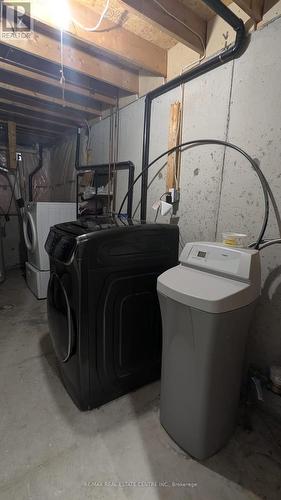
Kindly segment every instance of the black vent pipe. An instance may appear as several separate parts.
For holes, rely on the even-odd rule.
[[[149,162],[150,140],[151,111],[152,107],[152,101],[156,98],[176,88],[181,85],[186,83],[210,71],[239,56],[245,48],[246,42],[246,33],[243,21],[239,18],[219,0],[201,0],[233,28],[236,33],[235,43],[226,50],[183,74],[173,79],[160,87],[157,88],[146,95],[145,103],[144,122],[143,140],[142,169],[144,172],[142,177],[141,200],[141,220],[146,221],[147,203],[148,166]]]
[[[43,148],[42,144],[39,144],[39,154],[38,165],[30,174],[28,179],[29,181],[29,201],[33,201],[33,179],[36,173],[41,170],[41,169],[43,165]]]

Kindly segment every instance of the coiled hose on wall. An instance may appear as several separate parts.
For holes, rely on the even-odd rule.
[[[263,192],[264,202],[264,215],[261,229],[256,242],[250,246],[254,248],[259,249],[263,243],[263,239],[268,222],[269,214],[269,197],[270,197],[278,224],[280,236],[281,237],[281,225],[279,212],[271,190],[265,177],[255,160],[246,152],[238,146],[227,141],[214,139],[201,139],[199,140],[187,141],[167,150],[156,158],[139,174],[131,185],[124,198],[120,206],[118,214],[120,216],[124,205],[130,192],[134,187],[136,183],[148,169],[154,165],[158,161],[165,156],[178,150],[185,151],[188,149],[199,146],[208,145],[219,145],[230,148],[238,152],[246,158],[259,178]],[[281,243],[281,239],[271,241],[277,243]],[[269,246],[269,242],[267,242],[267,246]]]

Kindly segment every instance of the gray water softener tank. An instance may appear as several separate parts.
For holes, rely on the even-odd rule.
[[[185,246],[180,258],[180,264],[162,274],[158,279],[157,287],[161,310],[163,329],[162,375],[161,382],[160,419],[164,428],[180,447],[197,459],[204,459],[218,451],[229,439],[235,427],[239,398],[246,338],[252,314],[260,292],[260,264],[259,251],[229,247],[214,243],[190,243]]]

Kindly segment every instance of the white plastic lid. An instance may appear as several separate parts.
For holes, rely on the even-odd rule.
[[[259,273],[259,254],[257,250],[249,249],[233,248],[219,243],[198,242],[186,244],[179,259],[182,264],[216,274],[244,281],[253,281],[251,274],[254,269],[255,273]]]
[[[219,245],[205,243],[187,244],[181,257],[183,263],[165,272],[158,278],[157,289],[159,293],[185,305],[204,311],[212,313],[222,313],[244,307],[255,301],[260,293],[260,262],[258,252],[249,250],[235,250],[248,256],[245,260],[242,254],[240,259],[223,257],[221,263],[216,250],[209,261],[203,253],[214,248],[223,248]],[[195,253],[200,252],[201,257]],[[196,252],[192,249],[196,248]]]

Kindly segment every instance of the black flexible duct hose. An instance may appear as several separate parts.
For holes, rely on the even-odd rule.
[[[159,160],[163,157],[174,152],[179,149],[188,149],[194,147],[205,145],[221,145],[235,150],[241,154],[247,159],[258,176],[262,187],[264,197],[265,209],[264,217],[261,230],[256,243],[255,242],[254,248],[258,249],[260,244],[263,239],[264,234],[267,226],[269,214],[269,199],[267,189],[267,181],[261,170],[251,156],[243,150],[240,147],[226,141],[213,139],[207,139],[205,140],[200,140],[188,141],[174,147],[166,151],[153,160],[144,170],[139,174],[131,185],[122,202],[119,209],[118,215],[120,216],[123,207],[125,203],[129,193],[134,187],[137,181],[142,177],[145,172]]]
[[[33,200],[33,179],[36,174],[40,171],[43,166],[43,147],[41,143],[39,146],[39,156],[38,165],[30,174],[28,178],[29,184],[29,201],[32,202]]]

